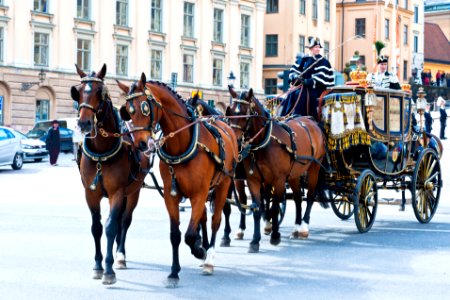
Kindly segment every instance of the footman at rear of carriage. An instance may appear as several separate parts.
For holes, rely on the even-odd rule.
[[[334,86],[334,73],[329,61],[319,53],[322,46],[318,38],[310,37],[308,48],[310,49],[311,55],[303,57],[300,62],[297,61],[290,69],[289,77],[291,82],[298,89],[293,89],[282,104],[283,106],[280,115],[285,116],[289,114],[294,115],[312,116],[317,120],[318,114],[317,110],[318,104],[318,99],[322,93],[329,87]],[[299,87],[301,84],[303,88]]]
[[[380,55],[377,60],[378,71],[374,73],[370,73],[367,78],[367,81],[372,83],[376,87],[388,88],[393,89],[401,89],[397,76],[387,71],[388,65],[388,59],[386,56]]]

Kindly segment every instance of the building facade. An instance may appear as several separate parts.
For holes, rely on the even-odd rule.
[[[450,0],[425,0],[425,21],[430,23],[434,23],[438,25],[449,41],[450,41]]]
[[[75,71],[74,64],[78,64],[85,71],[98,71],[105,62],[107,66],[106,81],[115,104],[120,105],[124,100],[114,80],[118,79],[129,84],[145,72],[148,79],[159,80],[171,84],[183,97],[189,97],[192,91],[202,90],[204,100],[209,100],[222,110],[228,103],[227,79],[232,70],[236,78],[235,87],[240,88],[253,87],[256,93],[263,93],[261,81],[263,60],[263,26],[266,1],[262,0],[210,0],[30,0],[26,1],[0,0],[0,123],[25,131],[29,129],[39,120],[77,116],[70,95],[70,87],[79,83],[79,78]]]
[[[335,9],[336,5],[336,0],[314,0],[310,1],[302,0],[291,1],[281,0],[267,0],[264,27],[264,38],[265,48],[263,63],[263,74],[262,83],[264,87],[266,95],[277,94],[281,92],[277,87],[277,74],[281,71],[288,69],[294,64],[297,54],[309,54],[308,46],[308,36],[319,37],[324,48],[322,52],[329,60],[332,66],[335,66],[335,53],[332,49],[336,47],[336,13]]]
[[[361,57],[362,63],[367,66],[368,72],[373,72],[376,67],[376,55],[374,47],[374,42],[378,40],[383,41],[387,48],[382,50],[381,54],[389,57],[389,70],[397,75],[401,82],[407,82],[411,76],[412,70],[414,44],[413,31],[420,40],[420,32],[414,24],[414,12],[417,6],[416,1],[406,0],[375,1],[347,0],[337,1],[336,12],[336,43],[341,45],[336,52],[336,68],[341,71],[345,68],[345,64],[353,56],[355,51],[359,51]],[[421,51],[418,45],[417,52]]]

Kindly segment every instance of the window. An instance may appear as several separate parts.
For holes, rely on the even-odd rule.
[[[193,65],[194,59],[193,55],[188,54],[184,54],[183,57],[183,80],[184,82],[193,83]]]
[[[385,31],[384,29],[385,33],[385,39],[388,40],[389,40],[389,39],[390,33],[389,35],[390,28],[388,27],[390,27],[389,23],[390,23],[389,19],[385,19],[385,25],[384,27]]]
[[[90,0],[77,0],[77,18],[84,19],[90,19]]]
[[[91,56],[91,40],[79,39],[77,41],[77,64],[82,70],[89,71],[89,70],[91,66],[90,60]]]
[[[300,14],[302,15],[306,15],[306,0],[300,0]]]
[[[403,41],[404,45],[407,45],[408,43],[408,26],[406,25],[404,25],[403,32]]]
[[[34,0],[33,10],[36,11],[47,13],[48,12],[47,9],[48,9],[47,4],[47,0]]]
[[[128,72],[128,46],[126,45],[117,45],[116,52],[116,75],[119,75],[126,76]]]
[[[317,20],[318,16],[318,5],[317,0],[313,0],[312,3],[312,19]]]
[[[413,50],[414,53],[418,53],[418,47],[419,39],[417,35],[414,35],[414,39]]]
[[[250,16],[248,15],[242,14],[241,17],[241,46],[248,47],[250,47]]]
[[[214,9],[214,16],[213,35],[213,41],[218,43],[222,43],[223,41],[223,10],[219,9]]]
[[[152,0],[151,3],[151,22],[150,27],[151,31],[160,32],[162,32],[162,5],[161,0]]]
[[[4,60],[4,28],[2,27],[0,27],[0,62],[3,62]]]
[[[325,41],[324,42],[324,55],[327,59],[329,55],[329,50],[330,50],[329,46],[329,42]]]
[[[266,57],[274,57],[278,56],[278,35],[266,35]]]
[[[0,125],[4,125],[4,105],[5,105],[4,103],[5,99],[4,101],[4,96],[2,95],[0,95]]]
[[[34,35],[34,64],[40,66],[48,66],[49,36],[48,34],[40,33],[36,32]]]
[[[265,78],[264,84],[265,94],[268,95],[277,94],[277,79],[275,78],[267,78],[266,80]]]
[[[223,64],[223,60],[221,59],[213,59],[213,85],[216,86],[222,86],[222,82]]]
[[[403,63],[403,80],[406,81],[407,81],[408,69],[408,61],[404,60]]]
[[[36,113],[35,120],[36,122],[46,120],[50,119],[49,118],[49,110],[50,104],[49,106],[50,101],[47,99],[37,99],[36,104]]]
[[[299,37],[299,52],[301,53],[305,53],[305,36],[301,35]]]
[[[330,0],[325,0],[325,21],[328,22],[330,21]]]
[[[278,0],[267,0],[266,5],[266,13],[278,13]]]
[[[242,89],[246,89],[249,88],[249,76],[250,64],[245,62],[241,62],[240,65],[240,86]]]
[[[128,26],[128,0],[116,0],[116,25],[123,26]]]
[[[155,79],[160,80],[162,79],[162,51],[160,50],[153,50],[155,49],[151,50],[151,68],[150,73],[151,79]]]
[[[366,19],[364,18],[357,18],[355,21],[355,34],[362,37],[365,37],[366,27]]]
[[[184,2],[184,8],[183,31],[183,35],[186,37],[194,38],[194,3]]]
[[[418,6],[414,6],[414,23],[418,24],[419,22],[419,8]]]
[[[404,0],[404,9],[407,10],[408,10],[408,0]]]
[[[361,66],[365,66],[366,64],[366,59],[364,55],[360,55],[359,58],[359,62]]]

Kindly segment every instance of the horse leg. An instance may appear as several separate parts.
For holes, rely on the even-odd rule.
[[[207,209],[205,205],[204,211],[202,217],[200,221],[202,234],[201,237],[199,234],[197,237],[197,243],[199,244],[201,243],[203,248],[206,249],[210,248],[209,247],[208,237],[207,222]]]
[[[247,196],[245,190],[245,182],[242,180],[234,180],[235,184],[238,195],[238,201],[242,204],[247,205]],[[238,230],[235,235],[235,240],[242,240],[244,236],[244,232],[246,228],[246,215],[242,213],[240,213],[240,221]]]
[[[124,197],[122,193],[116,193],[110,197],[110,213],[108,219],[106,223],[105,229],[107,240],[107,250],[105,258],[105,271],[102,279],[102,283],[106,285],[114,284],[116,281],[116,276],[113,267],[114,260],[113,253],[113,248],[115,239],[117,234],[118,224],[120,218],[124,203],[123,201]]]
[[[227,195],[232,179],[228,177],[223,179],[222,183],[217,186],[215,192],[215,203],[214,212],[212,216],[211,229],[211,239],[207,251],[205,261],[204,261],[202,273],[205,275],[212,275],[214,271],[215,244],[217,233],[220,227],[221,219],[221,213],[223,210],[226,200]]]
[[[301,225],[300,232],[299,230],[300,237],[306,239],[309,235],[309,231],[310,215],[312,207],[314,203],[314,197],[316,188],[318,181],[318,177],[320,169],[320,165],[313,163],[308,170],[308,187],[307,200],[307,204]]]
[[[121,222],[119,222],[118,233],[116,239],[117,246],[116,255],[116,260],[115,267],[118,269],[127,269],[126,262],[126,255],[125,244],[127,232],[131,224],[132,220],[132,216],[133,212],[137,205],[140,192],[140,190],[138,190],[128,197],[125,197],[125,201],[126,205],[123,206],[123,210]]]
[[[278,215],[279,211],[279,207],[282,199],[285,192],[284,187],[285,189],[285,183],[283,179],[281,182],[277,182],[274,186],[272,205],[270,209],[270,213],[272,224],[272,231],[271,235],[270,242],[273,245],[277,245],[281,242],[281,237],[279,231]]]
[[[223,209],[223,212],[225,220],[224,234],[221,240],[221,242],[220,246],[223,247],[230,247],[231,240],[229,236],[231,232],[230,220],[231,210],[231,204],[227,202],[226,202]]]
[[[291,233],[290,238],[291,239],[296,239],[300,238],[300,234],[302,222],[302,205],[303,195],[301,189],[300,178],[296,178],[289,181],[289,184],[293,193],[293,198],[295,205],[296,210],[294,227]]]
[[[267,235],[271,234],[272,230],[272,224],[271,222],[272,214],[270,206],[271,200],[273,196],[272,191],[272,186],[267,184],[265,184],[263,188],[261,190],[262,195],[261,197],[263,204],[263,212],[265,224],[264,229],[264,234]]]
[[[189,246],[191,250],[191,254],[195,257],[199,259],[204,259],[206,255],[206,249],[199,245],[199,243],[196,243],[197,237],[197,228],[205,213],[205,199],[207,199],[207,190],[206,192],[200,193],[191,198],[191,208],[192,206],[191,218],[187,230],[185,234],[185,243]]]
[[[166,208],[168,212],[170,221],[170,240],[172,248],[172,261],[171,272],[167,278],[166,287],[169,288],[173,288],[177,287],[179,280],[179,273],[181,269],[179,261],[179,246],[181,242],[181,232],[179,229],[179,197],[176,199],[170,196],[168,191],[169,190],[165,189],[164,197]]]
[[[261,239],[261,225],[260,227],[262,213],[261,194],[261,184],[258,182],[248,181],[249,188],[252,198],[252,205],[256,208],[253,212],[254,226],[254,232],[253,237],[249,245],[248,253],[258,253],[260,244],[259,243]]]
[[[101,196],[97,197],[90,197],[86,194],[86,199],[91,213],[92,223],[91,228],[91,232],[94,239],[95,249],[95,264],[93,270],[93,279],[101,279],[104,271],[102,264],[103,256],[101,250],[101,238],[103,231],[103,227],[101,221],[101,210],[100,206]]]

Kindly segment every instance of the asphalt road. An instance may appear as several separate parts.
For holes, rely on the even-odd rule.
[[[288,240],[294,219],[294,204],[288,201],[287,213],[281,227],[282,241],[279,246],[270,246],[269,237],[263,235],[260,254],[247,254],[252,228],[250,217],[244,241],[233,241],[230,248],[216,247],[216,267],[214,276],[200,275],[199,261],[193,257],[183,241],[180,247],[181,267],[179,289],[164,288],[164,281],[169,273],[171,262],[171,250],[169,238],[169,224],[163,201],[156,191],[143,189],[128,236],[127,245],[128,270],[116,270],[118,282],[110,287],[103,286],[100,281],[91,279],[91,272],[94,262],[94,247],[90,229],[91,221],[78,171],[71,154],[62,154],[57,167],[50,167],[48,161],[25,164],[22,170],[14,171],[8,167],[0,167],[0,299],[228,299],[317,299],[348,298],[375,299],[448,299],[450,295],[450,229],[449,178],[450,155],[446,152],[441,162],[445,186],[442,191],[441,202],[434,219],[428,224],[418,224],[410,205],[405,212],[399,212],[397,205],[380,205],[375,224],[367,234],[358,234],[353,218],[347,221],[338,220],[331,209],[325,210],[316,205],[311,214],[310,238],[306,240]],[[184,234],[191,211],[188,207],[181,215],[181,229]],[[235,208],[232,215],[232,228],[237,229],[239,215]],[[108,217],[108,202],[105,198],[102,209],[103,221]],[[402,196],[393,193],[383,196],[387,198]]]

